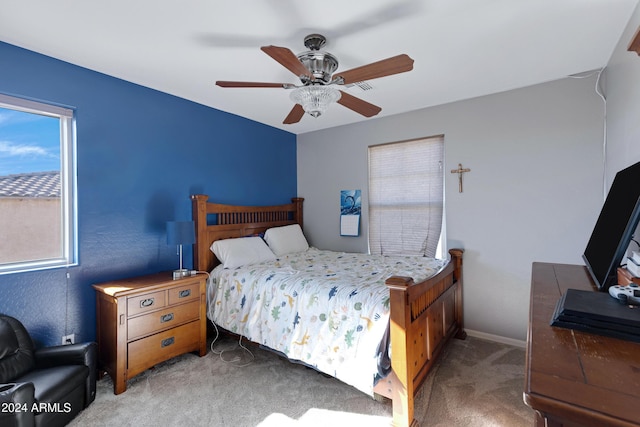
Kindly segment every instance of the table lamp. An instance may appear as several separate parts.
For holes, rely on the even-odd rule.
[[[167,224],[167,245],[177,245],[180,262],[179,269],[173,271],[173,280],[178,279],[189,275],[189,270],[183,268],[183,255],[182,246],[196,243],[195,242],[195,236],[194,221],[169,221]]]

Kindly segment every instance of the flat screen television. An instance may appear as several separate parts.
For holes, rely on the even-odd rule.
[[[583,255],[583,259],[590,274],[599,290],[605,291],[617,282],[617,269],[620,265],[628,248],[640,220],[640,161],[616,174]]]

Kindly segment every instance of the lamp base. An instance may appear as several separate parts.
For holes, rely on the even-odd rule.
[[[190,276],[190,271],[186,269],[178,269],[173,271],[173,280],[181,279],[181,278],[185,277]]]

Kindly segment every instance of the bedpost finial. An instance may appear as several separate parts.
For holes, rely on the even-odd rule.
[[[208,200],[208,195],[200,194],[193,194],[192,196],[191,194],[191,199],[194,200],[202,201],[204,202]]]
[[[457,257],[462,257],[463,253],[464,253],[464,249],[458,248],[452,248],[454,249],[450,249],[449,252],[452,256]]]

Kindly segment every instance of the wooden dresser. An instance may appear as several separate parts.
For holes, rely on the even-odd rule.
[[[597,427],[618,426],[640,426],[640,343],[617,339],[564,328],[550,326],[556,303],[563,293],[569,288],[595,291],[595,287],[585,267],[580,265],[533,263],[529,327],[528,333],[524,391],[524,402],[536,411],[536,426],[558,427],[591,426]]]
[[[115,395],[126,391],[127,380],[158,363],[187,352],[197,352],[201,356],[206,355],[206,274],[200,274],[173,281],[171,271],[156,274],[102,283],[93,285],[97,299],[97,337],[99,353],[99,368],[109,374],[113,381]]]

